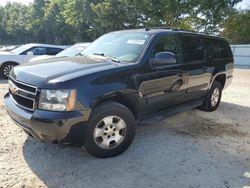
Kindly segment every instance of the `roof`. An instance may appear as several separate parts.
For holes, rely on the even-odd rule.
[[[70,46],[64,45],[55,45],[49,44],[35,43],[27,43],[29,44],[24,44],[30,47],[36,46],[45,47],[57,48],[61,48],[65,49]]]
[[[171,33],[183,33],[197,35],[207,36],[217,38],[223,39],[222,37],[214,35],[203,33],[189,31],[177,28],[158,27],[145,27],[147,28],[133,29],[126,30],[114,31],[117,32],[143,32],[147,33],[156,34],[164,32]]]
[[[81,46],[85,47],[90,45],[92,43],[90,42],[82,42],[78,43],[75,43],[74,46],[80,46],[81,48]]]

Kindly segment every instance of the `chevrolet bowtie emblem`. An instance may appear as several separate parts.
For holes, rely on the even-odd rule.
[[[16,95],[18,92],[18,88],[11,83],[10,82],[9,88],[12,94]]]
[[[17,90],[18,92],[17,88],[13,87],[15,88],[12,88],[11,92],[15,95],[16,93],[17,95]]]

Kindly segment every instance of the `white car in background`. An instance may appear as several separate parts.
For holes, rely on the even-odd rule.
[[[20,46],[21,45],[5,45],[0,47],[0,51],[10,51]]]
[[[91,42],[84,42],[82,43],[77,43],[70,47],[60,52],[54,56],[45,55],[41,56],[38,56],[31,59],[30,60],[29,62],[31,62],[47,59],[61,57],[72,57],[77,55],[81,52],[91,44]]]
[[[35,56],[42,55],[55,55],[63,50],[67,48],[67,46],[52,45],[46,44],[40,44],[32,43],[30,44],[26,44],[16,48],[10,51],[0,51],[0,72],[2,77],[7,78],[8,78],[10,72],[13,67],[20,64],[27,62],[32,58]]]

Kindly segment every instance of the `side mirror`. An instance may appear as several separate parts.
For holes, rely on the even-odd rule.
[[[28,57],[29,56],[33,56],[34,55],[32,51],[28,51],[30,52],[27,52]]]
[[[155,55],[155,58],[151,58],[149,62],[152,67],[163,67],[170,64],[176,64],[176,57],[174,53],[170,52],[160,52]]]

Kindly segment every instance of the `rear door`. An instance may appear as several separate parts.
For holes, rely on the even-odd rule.
[[[184,34],[186,35],[182,35],[180,39],[181,41],[182,57],[184,65],[185,65],[188,77],[187,88],[187,94],[186,99],[189,100],[196,99],[200,98],[205,95],[209,87],[209,85],[211,78],[211,71],[209,67],[207,66],[206,61],[206,53],[203,42],[203,37],[199,35],[192,35]]]

